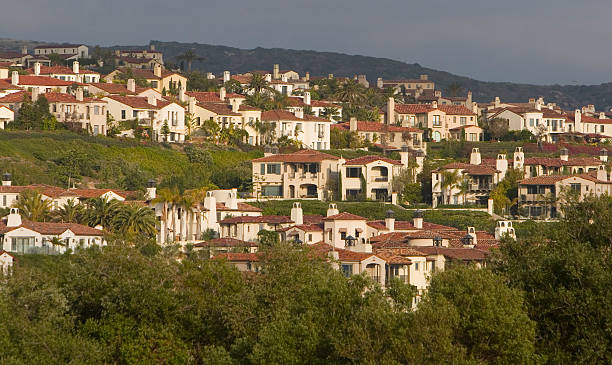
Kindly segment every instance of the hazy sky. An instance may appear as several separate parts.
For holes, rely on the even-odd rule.
[[[0,37],[58,42],[62,41],[107,45],[147,44],[149,40],[193,42],[233,46],[243,48],[274,47],[328,51],[392,58],[483,80],[535,83],[594,84],[612,81],[612,1],[607,0],[416,0],[225,0],[221,1],[191,0],[21,0],[5,5],[0,13]]]

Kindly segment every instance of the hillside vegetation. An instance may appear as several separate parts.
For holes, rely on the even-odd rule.
[[[260,151],[243,152],[237,149],[229,149],[213,146],[206,148],[187,146],[173,146],[115,138],[86,136],[66,131],[45,132],[4,131],[0,133],[0,159],[2,163],[2,173],[7,172],[12,174],[14,184],[44,183],[61,186],[75,183],[90,186],[138,190],[143,189],[149,179],[156,179],[161,186],[176,186],[180,189],[195,188],[211,183],[223,188],[233,188],[248,189],[251,167],[248,161],[261,155]]]

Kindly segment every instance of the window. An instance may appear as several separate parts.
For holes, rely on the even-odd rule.
[[[600,125],[600,133],[604,133],[604,125]]]
[[[281,174],[281,171],[280,164],[267,164],[267,173],[270,174]]]
[[[466,125],[467,117],[460,117],[460,125]]]
[[[529,185],[527,188],[527,193],[530,194],[537,194],[538,189],[537,185]]]
[[[265,175],[266,171],[266,167],[265,167],[266,165],[265,164],[261,164],[260,167],[260,173],[261,175]]]
[[[347,178],[358,178],[360,177],[361,169],[362,168],[354,167],[347,167]]]
[[[308,234],[308,242],[311,242],[313,238],[312,239],[312,234]]]
[[[138,111],[134,110],[133,109],[132,117],[134,118],[138,118]]]
[[[3,207],[6,207],[7,205],[7,196],[5,195],[3,195]]]
[[[353,265],[349,264],[342,264],[342,270],[343,274],[347,277],[350,277],[353,273]]]
[[[432,118],[433,126],[441,126],[440,115],[433,115]]]
[[[531,118],[529,120],[529,125],[530,127],[534,127],[534,120],[535,119]]]
[[[121,119],[126,119],[126,110],[121,110]]]
[[[580,192],[581,190],[581,184],[579,183],[571,183],[570,186],[571,190],[574,191]]]
[[[33,237],[13,237],[11,240],[11,249],[13,252],[24,253],[30,253],[31,251],[35,246],[35,238]]]
[[[262,195],[264,196],[268,196],[279,197],[283,195],[282,192],[282,186],[278,185],[280,186],[263,186],[262,189]]]
[[[419,271],[419,263],[417,263],[419,262],[415,263],[415,271]]]
[[[346,238],[346,232],[340,232],[340,236],[341,240],[345,240]]]

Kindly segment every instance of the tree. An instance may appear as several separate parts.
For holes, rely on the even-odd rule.
[[[176,57],[177,60],[182,61],[187,63],[187,72],[190,73],[192,72],[192,64],[194,61],[199,62],[203,61],[206,59],[204,57],[197,55],[194,49],[190,49],[185,51],[181,54]]]
[[[454,329],[454,341],[466,349],[470,359],[479,363],[498,364],[524,364],[540,362],[535,352],[535,341],[536,337],[535,324],[528,316],[521,291],[507,287],[501,278],[494,274],[490,270],[458,265],[452,269],[437,273],[433,276],[426,300],[420,305],[434,309],[448,305],[455,307],[459,316],[459,320]]]
[[[65,61],[59,54],[55,53],[52,53],[46,56],[51,61],[51,65],[54,66],[64,66],[66,62]]]
[[[259,94],[264,90],[268,89],[268,83],[266,80],[264,75],[256,73],[254,73],[251,77],[250,82],[249,80],[248,88],[249,90],[253,90],[255,94]]]
[[[472,183],[470,178],[465,176],[464,176],[457,185],[458,191],[459,189],[458,193],[462,196],[463,204],[464,206],[467,205],[467,194],[469,194],[471,190],[471,185]]]
[[[64,205],[54,212],[54,219],[59,222],[70,223],[81,223],[83,219],[84,211],[83,205],[79,204],[78,200],[72,199],[68,199]]]
[[[442,191],[446,190],[447,192],[446,196],[447,200],[446,204],[450,204],[450,199],[452,194],[452,190],[455,186],[460,180],[461,176],[458,170],[453,169],[451,170],[443,170],[440,175],[441,175],[441,179],[437,184],[441,189]]]
[[[169,128],[168,123],[167,121],[164,121],[160,132],[163,137],[164,142],[166,142],[168,137],[168,136],[171,132]]]
[[[133,205],[122,205],[115,213],[111,220],[111,224],[114,231],[136,240],[138,237],[151,239],[155,237],[157,233],[156,226],[156,217],[154,211],[148,207]]]
[[[109,200],[102,197],[92,198],[85,201],[86,208],[85,215],[85,222],[91,227],[95,227],[99,225],[106,229],[112,229],[113,227],[112,221],[114,216],[115,216],[121,207],[121,203],[117,200],[113,199]]]
[[[321,112],[320,116],[331,120],[336,120],[340,117],[339,113],[339,109],[336,107],[325,107]]]
[[[231,79],[223,84],[223,87],[225,87],[227,93],[241,93],[243,92],[241,83],[237,80]]]
[[[264,247],[273,246],[279,243],[280,241],[278,232],[266,230],[261,229],[257,234],[257,238],[260,245]]]
[[[36,190],[32,190],[28,189],[23,191],[19,194],[18,199],[14,201],[12,206],[19,209],[19,214],[32,221],[42,222],[50,220],[51,216],[51,201],[47,199],[44,199],[40,192]]]
[[[447,95],[452,97],[456,97],[460,95],[463,89],[463,86],[458,82],[452,82],[447,86],[446,91]]]
[[[365,100],[365,92],[363,86],[356,82],[352,80],[348,80],[340,86],[338,91],[336,92],[335,97],[339,100],[343,102],[347,103],[351,105],[358,104]]]
[[[501,139],[504,135],[508,133],[509,127],[509,120],[501,118],[495,118],[488,121],[488,126],[487,131],[493,140],[497,140]]]

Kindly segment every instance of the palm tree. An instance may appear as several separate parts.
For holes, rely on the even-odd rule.
[[[19,195],[18,199],[11,205],[15,208],[18,208],[21,215],[32,221],[46,221],[50,219],[51,215],[51,202],[48,200],[43,198],[39,191],[35,190],[24,190]]]
[[[289,103],[289,99],[288,96],[279,92],[275,92],[272,99],[272,105],[273,109],[282,110],[283,110],[287,107]]]
[[[270,122],[262,122],[257,120],[254,122],[249,122],[249,125],[254,128],[257,133],[262,137],[264,137],[260,139],[260,144],[265,144],[269,141],[273,139],[275,134],[275,125]]]
[[[87,199],[86,204],[85,221],[89,226],[94,227],[100,225],[104,228],[110,229],[112,226],[112,220],[115,215],[121,206],[121,203],[117,200],[113,199],[109,200],[101,197],[97,198]]]
[[[59,222],[70,223],[79,223],[83,220],[83,216],[84,210],[82,205],[78,203],[75,199],[69,199],[64,205],[55,212],[55,220]]]
[[[250,81],[248,85],[248,90],[253,90],[255,94],[259,94],[263,90],[268,88],[268,83],[266,80],[264,75],[258,74],[253,74]]]
[[[454,83],[449,84],[446,89],[446,94],[447,92],[448,96],[454,97],[458,96],[461,92],[463,88],[461,84],[457,82],[452,82]]]
[[[358,104],[364,100],[365,98],[363,86],[353,80],[349,80],[342,85],[334,96],[339,100],[351,104]]]
[[[157,191],[156,198],[152,200],[152,204],[162,204],[162,227],[161,232],[162,242],[166,242],[168,238],[168,214],[169,204],[173,203],[174,193],[170,189],[164,188]]]
[[[321,112],[321,116],[328,119],[333,120],[337,120],[335,119],[339,117],[339,109],[336,107],[325,107]]]
[[[459,194],[462,195],[463,199],[463,203],[464,207],[467,204],[466,197],[469,192],[470,192],[471,188],[471,180],[467,177],[464,176],[461,180],[457,187],[459,190]]]
[[[192,66],[192,62],[195,61],[203,61],[205,58],[196,54],[194,49],[190,49],[184,52],[184,53],[177,56],[177,60],[183,61],[187,63],[187,67],[188,73],[191,73]]]
[[[156,226],[156,219],[154,211],[151,208],[133,205],[123,205],[116,213],[112,219],[112,227],[115,232],[118,232],[131,237],[138,236],[150,238],[154,237],[157,233]]]
[[[460,179],[460,175],[458,170],[444,170],[441,174],[441,179],[437,185],[443,190],[447,190],[447,203],[445,204],[450,204],[450,197],[453,187],[458,183]]]
[[[261,93],[255,93],[251,95],[247,95],[245,100],[246,104],[265,110],[269,110],[273,109],[273,103],[269,95]]]

